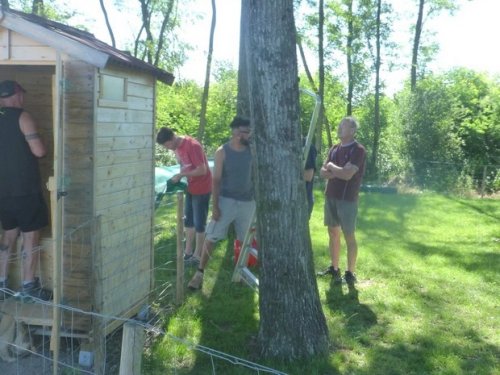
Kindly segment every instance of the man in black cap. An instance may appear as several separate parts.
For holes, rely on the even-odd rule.
[[[50,293],[41,287],[39,278],[34,276],[37,266],[40,235],[40,230],[48,224],[48,210],[42,194],[41,181],[38,159],[46,155],[46,148],[39,135],[36,124],[32,116],[23,109],[25,89],[16,81],[6,80],[0,83],[0,217],[3,233],[0,243],[0,300],[7,298],[11,293],[7,281],[8,262],[20,232],[22,233],[23,279],[22,294],[44,299],[50,299]]]

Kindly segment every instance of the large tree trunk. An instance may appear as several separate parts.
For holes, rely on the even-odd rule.
[[[419,0],[419,8],[417,20],[415,28],[415,35],[414,39],[412,55],[411,76],[411,92],[414,92],[416,88],[417,74],[418,60],[418,56],[420,40],[422,29],[423,18],[424,10],[424,6],[425,0]]]
[[[209,42],[209,46],[207,58],[206,70],[204,88],[201,101],[200,121],[198,131],[197,139],[201,142],[203,141],[206,125],[206,117],[208,98],[210,82],[211,67],[213,51],[213,46],[214,36],[216,24],[216,5],[215,0],[212,0],[212,17],[210,33]]]
[[[247,53],[251,118],[254,129],[254,148],[257,167],[256,180],[257,224],[260,246],[259,259],[261,263],[259,289],[260,323],[258,341],[263,356],[288,360],[313,356],[328,351],[328,332],[321,306],[314,271],[311,243],[308,226],[308,213],[305,195],[305,186],[302,176],[302,151],[299,115],[299,96],[295,30],[293,14],[293,0],[275,0],[271,1],[249,0],[250,8],[249,20]]]
[[[374,134],[372,151],[371,164],[371,171],[374,176],[376,175],[377,167],[376,165],[377,161],[379,145],[380,135],[380,127],[381,129],[380,120],[380,73],[381,59],[380,55],[381,45],[381,35],[380,31],[381,23],[381,0],[377,0],[377,5],[376,28],[376,47],[375,70],[375,92],[374,115]]]

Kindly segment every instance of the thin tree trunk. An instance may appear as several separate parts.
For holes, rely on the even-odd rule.
[[[377,5],[376,28],[376,50],[375,73],[375,92],[374,115],[374,134],[372,151],[371,164],[372,168],[371,169],[372,174],[375,176],[377,172],[377,161],[379,146],[380,132],[381,128],[380,121],[380,73],[381,59],[380,55],[381,47],[381,36],[380,32],[381,20],[381,0],[377,0]]]
[[[259,283],[259,300],[260,322],[258,338],[261,354],[265,357],[289,360],[314,356],[328,352],[328,332],[319,297],[314,270],[305,195],[305,187],[302,177],[302,148],[300,124],[299,95],[295,29],[293,14],[293,0],[276,0],[270,1],[250,0],[250,7],[247,50],[249,76],[251,120],[254,128],[254,144],[257,175],[256,184],[257,217],[260,246],[259,259],[261,263]]]
[[[424,10],[424,6],[425,0],[419,0],[419,8],[417,22],[415,28],[415,35],[414,39],[412,55],[411,76],[411,92],[414,92],[416,89],[417,76],[418,58],[420,39],[422,31],[422,27]]]
[[[348,24],[347,47],[346,55],[347,59],[348,87],[347,98],[347,105],[346,114],[351,117],[352,113],[352,105],[354,85],[354,81],[352,63],[352,58],[353,26],[353,1],[351,0],[348,3]]]
[[[6,10],[10,9],[9,0],[1,0],[0,4],[2,8]]]
[[[202,142],[204,136],[206,125],[206,117],[208,98],[210,81],[211,67],[212,58],[213,52],[213,46],[214,36],[216,24],[216,5],[215,0],[212,0],[212,19],[210,33],[209,42],[209,46],[207,58],[206,71],[204,87],[201,102],[200,120],[197,139]]]
[[[241,0],[241,7],[240,30],[239,62],[238,77],[237,109],[237,115],[247,118],[250,118],[250,108],[249,87],[248,56],[247,57],[248,34],[250,6],[249,0]]]
[[[152,9],[149,9],[149,2],[146,0],[139,0],[141,6],[142,22],[142,26],[146,34],[146,41],[145,50],[143,55],[141,59],[144,60],[146,57],[146,61],[151,64],[153,63],[153,57],[152,53],[153,43],[153,36],[151,30],[151,19]]]
[[[109,19],[106,8],[104,4],[104,0],[99,0],[100,5],[103,13],[108,31],[109,32],[113,48],[114,47],[116,47],[116,44],[114,35]]]
[[[313,91],[319,95],[319,91],[317,88],[309,68],[308,65],[301,40],[298,37],[297,43],[299,51],[306,75]],[[326,131],[328,142],[329,147],[333,146],[332,145],[332,141],[331,128],[328,117],[326,115],[324,107],[324,99],[325,98],[321,97],[321,105],[324,121],[326,127]],[[316,143],[316,150],[320,149]]]
[[[32,7],[32,14],[35,14],[43,17],[44,11],[44,4],[43,0],[33,0]]]

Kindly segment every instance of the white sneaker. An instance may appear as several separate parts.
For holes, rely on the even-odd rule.
[[[193,277],[188,284],[188,288],[192,290],[200,290],[203,282],[203,278],[204,274],[202,272],[198,271],[197,270]]]

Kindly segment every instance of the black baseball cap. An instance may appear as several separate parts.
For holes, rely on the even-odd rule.
[[[11,80],[5,80],[1,82],[0,83],[0,98],[6,98],[21,92],[26,92],[26,91],[20,84],[15,81]]]

